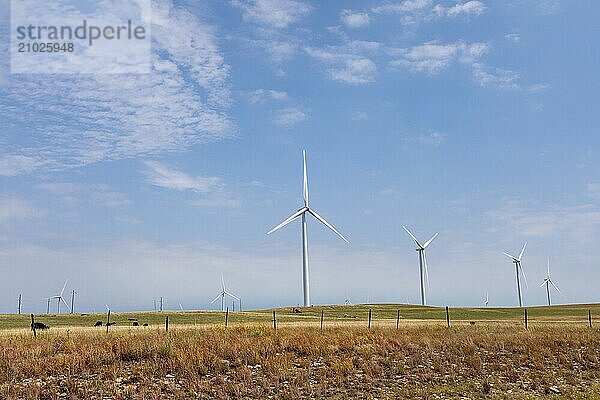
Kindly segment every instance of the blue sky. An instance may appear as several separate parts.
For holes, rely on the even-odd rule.
[[[80,310],[102,310],[107,302],[114,310],[151,309],[153,299],[163,296],[167,308],[207,308],[219,289],[221,272],[231,291],[240,295],[248,308],[301,303],[300,225],[295,223],[268,237],[265,233],[302,204],[302,148],[307,150],[311,204],[350,240],[349,246],[313,221],[309,222],[312,299],[314,303],[371,302],[418,302],[418,267],[413,244],[401,228],[404,223],[423,239],[441,232],[428,251],[431,305],[481,305],[487,291],[492,305],[504,306],[516,304],[514,269],[502,252],[517,253],[525,240],[529,242],[523,263],[530,286],[524,293],[525,304],[544,304],[546,294],[539,286],[545,276],[546,258],[550,257],[553,277],[563,293],[553,297],[556,302],[597,302],[595,283],[599,281],[600,188],[598,118],[600,83],[599,4],[591,1],[438,1],[434,0],[314,2],[295,0],[169,1],[153,2],[152,18],[153,65],[151,74],[43,75],[10,73],[8,61],[9,4],[3,1],[0,81],[0,312],[13,312],[18,294],[23,292],[25,311],[45,311],[44,297],[57,293],[68,278],[67,290],[77,289]]]

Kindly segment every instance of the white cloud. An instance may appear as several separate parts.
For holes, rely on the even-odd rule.
[[[520,85],[518,84],[519,76],[518,72],[499,68],[489,68],[480,63],[473,63],[473,75],[476,81],[483,87],[487,87],[491,86],[503,89],[520,89]]]
[[[417,11],[426,8],[431,4],[431,0],[406,0],[401,2],[384,4],[379,6],[373,7],[372,10],[375,13],[381,14],[396,13],[405,13]]]
[[[245,21],[256,23],[262,25],[280,29],[296,22],[310,13],[312,7],[304,2],[296,0],[250,0],[246,1],[240,0],[234,0],[230,3],[243,11],[243,17]]]
[[[34,75],[11,75],[5,91],[0,95],[0,115],[17,135],[12,147],[20,148],[19,153],[0,153],[1,158],[10,157],[9,162],[0,163],[0,170],[5,174],[25,173],[43,165],[49,169],[59,169],[102,161],[184,150],[193,145],[231,136],[234,128],[228,114],[231,98],[229,86],[229,69],[218,47],[214,29],[184,9],[167,2],[154,1],[153,6],[152,24],[153,47],[151,74],[54,75],[51,79]],[[27,136],[36,138],[31,145],[24,145],[18,141],[20,126],[27,126]]]
[[[325,65],[325,71],[331,79],[342,82],[356,85],[369,83],[374,81],[377,70],[376,64],[368,57],[380,48],[380,44],[376,42],[358,41],[353,41],[341,46],[327,46],[323,48],[318,48],[310,47],[304,48],[307,54]]]
[[[364,122],[370,120],[369,115],[367,112],[361,111],[356,111],[352,113],[350,119],[353,121],[360,122]]]
[[[370,19],[367,13],[356,12],[349,10],[343,10],[340,14],[340,18],[343,23],[349,28],[359,28],[367,26],[370,24]]]
[[[294,107],[290,107],[275,111],[273,118],[274,123],[281,126],[290,127],[306,120],[308,117],[301,109]]]
[[[255,104],[262,104],[268,100],[281,101],[285,101],[289,99],[288,94],[284,91],[280,91],[268,89],[258,89],[248,93],[248,99],[250,103]]]
[[[13,197],[5,195],[0,195],[0,223],[15,219],[26,219],[33,218],[39,215],[39,212],[27,201],[19,197]]]
[[[509,33],[503,36],[508,40],[517,43],[519,42],[521,37],[519,33],[516,33],[512,32],[514,33]]]
[[[201,193],[208,193],[221,190],[223,186],[220,178],[212,177],[194,177],[180,171],[171,168],[161,163],[154,161],[146,161],[145,164],[148,168],[146,174],[148,183],[159,187],[181,191],[189,190]]]
[[[471,0],[473,1],[468,1],[464,3],[459,3],[447,9],[447,16],[453,17],[461,14],[478,16],[485,12],[487,8],[482,2],[475,0]]]
[[[466,64],[472,64],[478,60],[488,49],[488,45],[484,43],[470,43],[458,42],[446,44],[439,44],[435,42],[431,42],[410,48],[400,49],[392,49],[391,54],[400,57],[390,62],[390,65],[396,67],[406,67],[410,70],[416,72],[422,72],[435,73],[447,67],[452,63],[459,62]]]
[[[421,135],[418,137],[418,141],[423,144],[435,146],[437,146],[441,144],[446,140],[447,136],[447,135],[442,133],[436,132],[432,132],[432,133]]]

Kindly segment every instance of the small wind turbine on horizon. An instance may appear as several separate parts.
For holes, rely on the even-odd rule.
[[[240,299],[226,290],[224,279],[222,274],[221,278],[222,282],[222,290],[219,294],[211,303],[212,304],[218,300],[220,297],[221,299],[221,307],[222,311],[225,311],[225,305],[224,301],[226,295],[231,297],[232,298],[237,300],[240,301]]]
[[[516,275],[517,288],[518,294],[519,307],[523,307],[521,288],[520,283],[520,279],[519,270],[520,270],[526,285],[528,288],[527,281],[525,275],[524,270],[521,263],[523,255],[527,245],[526,241],[518,257],[516,257],[504,252],[503,254],[508,257],[512,259],[512,261],[515,265]]]
[[[69,307],[68,303],[65,300],[63,296],[64,291],[66,287],[68,280],[66,280],[64,284],[62,289],[59,294],[54,296],[49,296],[51,297],[47,298],[48,301],[48,305],[51,300],[56,299],[57,301],[57,314],[60,314],[60,307],[61,301],[62,301],[68,309]],[[48,310],[49,312],[49,308],[48,306]]]
[[[484,302],[484,304],[486,308],[488,307],[489,299],[488,293],[486,291],[486,296]]]
[[[303,272],[303,298],[304,306],[307,307],[311,306],[310,295],[309,264],[308,251],[308,242],[306,216],[307,213],[311,215],[331,230],[343,240],[347,243],[350,243],[347,239],[313,209],[309,207],[309,195],[306,160],[306,153],[303,149],[303,195],[304,207],[301,208],[266,234],[270,234],[276,231],[297,219],[301,217],[302,238]]]
[[[425,278],[429,286],[429,280],[427,264],[425,250],[439,234],[435,233],[429,240],[422,244],[410,231],[406,226],[403,226],[404,229],[408,234],[415,242],[417,246],[416,250],[418,253],[419,264],[420,274],[421,296],[421,305],[426,305],[426,295]]]
[[[551,285],[559,292],[557,293],[561,293],[559,289],[552,280],[550,276],[550,261],[548,257],[547,266],[547,276],[544,280],[540,287],[546,286],[547,297],[548,305],[549,307],[551,304],[551,299],[549,286]]]

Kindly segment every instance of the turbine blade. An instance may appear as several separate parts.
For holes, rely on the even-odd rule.
[[[313,210],[309,208],[308,207],[307,211],[336,234],[343,240],[348,243],[350,242],[338,231],[322,217]]]
[[[308,210],[306,207],[304,207],[293,214],[281,223],[266,233],[270,234],[285,226],[299,217],[305,212]]]
[[[519,260],[515,257],[507,253],[503,252],[502,254],[503,254],[508,257],[512,259],[513,261],[517,261]]]
[[[561,293],[560,289],[556,286],[552,280],[549,280],[550,284],[560,293]]]
[[[527,242],[525,242],[523,247],[519,255],[518,260],[521,261],[523,255],[527,245]]]
[[[423,257],[425,273],[426,281],[428,290],[430,287],[428,271],[428,268],[426,254],[424,250],[423,253]]]
[[[69,310],[70,308],[69,304],[67,304],[67,302],[63,299],[65,298],[60,297],[60,299],[65,305],[65,307],[66,305]]]
[[[528,284],[527,279],[525,275],[524,269],[521,263],[519,261],[519,265],[524,281],[527,288],[528,290]]]
[[[60,293],[60,296],[62,296],[66,287],[68,280],[66,280]]]
[[[410,231],[406,226],[403,226],[404,229],[416,243],[420,248],[424,248],[423,246],[418,240]]]
[[[106,303],[105,306],[108,312],[109,310],[110,312],[110,309],[108,305]]]
[[[433,236],[433,237],[423,244],[423,248],[427,248],[427,246],[429,246],[434,239],[438,236],[438,233],[435,233]]]
[[[306,152],[307,151],[303,150],[303,195],[304,203],[305,207],[308,207],[309,203],[309,193],[308,186],[307,171],[306,156]]]
[[[547,262],[547,277],[550,278],[550,261],[548,257]]]
[[[220,298],[223,294],[224,293],[220,293],[213,301],[212,300],[210,304],[212,304]]]
[[[540,286],[541,287],[542,287],[546,284],[547,280],[545,278],[544,280]]]
[[[222,287],[222,291],[225,292],[225,286],[223,274],[221,274]]]
[[[228,292],[226,292],[224,293],[231,297],[237,300],[240,300],[238,297]]]

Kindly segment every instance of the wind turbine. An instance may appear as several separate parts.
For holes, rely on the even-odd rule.
[[[549,307],[551,304],[550,290],[549,287],[551,285],[560,293],[561,293],[559,289],[552,280],[550,276],[550,264],[549,259],[548,257],[547,270],[547,276],[544,280],[540,287],[546,285],[547,297]]]
[[[57,314],[60,314],[60,306],[61,300],[69,309],[69,306],[65,300],[63,296],[64,291],[66,287],[67,281],[69,280],[65,281],[64,285],[60,293],[60,294],[53,296],[49,297],[48,300],[49,301],[53,299],[56,299],[57,301]]]
[[[518,257],[513,256],[507,253],[502,253],[506,256],[512,259],[512,261],[515,265],[516,275],[517,289],[518,293],[519,307],[522,307],[522,298],[520,282],[519,274],[519,270],[520,270],[527,287],[527,282],[523,268],[521,262],[525,249],[527,245],[526,241]]]
[[[222,290],[219,294],[211,303],[212,304],[218,300],[220,297],[221,299],[221,305],[222,311],[226,311],[225,310],[224,300],[226,295],[230,297],[239,301],[240,299],[227,291],[225,285],[223,275],[221,276],[222,284]]]
[[[421,304],[426,306],[426,295],[425,278],[428,286],[429,281],[426,256],[425,254],[425,250],[439,234],[435,233],[429,240],[422,244],[410,231],[406,226],[403,226],[404,229],[415,242],[417,246],[416,250],[418,253],[419,265],[420,273],[421,295]]]
[[[310,297],[309,265],[308,252],[308,243],[307,230],[306,213],[310,214],[320,222],[331,230],[343,240],[347,243],[350,243],[347,239],[313,209],[309,207],[309,196],[306,161],[306,153],[303,149],[303,193],[304,207],[301,208],[266,234],[270,234],[274,232],[295,220],[301,217],[302,239],[303,271],[303,296],[304,306],[307,307],[311,306]]]
[[[486,296],[484,302],[484,304],[486,308],[488,307],[489,299],[488,293],[486,291]]]

